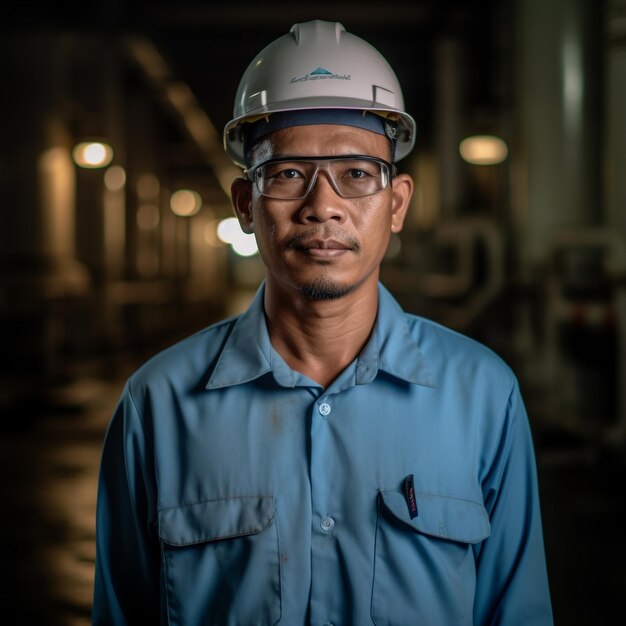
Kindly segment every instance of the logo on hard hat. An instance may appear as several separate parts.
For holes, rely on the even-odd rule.
[[[332,79],[341,80],[351,80],[351,75],[347,74],[340,74],[334,73],[322,67],[319,67],[314,70],[301,77],[295,77],[290,80],[291,84],[299,82],[314,80]]]

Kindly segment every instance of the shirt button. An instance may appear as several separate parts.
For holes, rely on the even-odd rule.
[[[332,517],[328,516],[328,517],[323,518],[320,525],[323,531],[328,532],[334,527],[335,523],[334,519]]]
[[[329,404],[324,402],[325,403],[320,404],[319,409],[319,411],[322,416],[326,416],[327,415],[331,412],[331,408]]]

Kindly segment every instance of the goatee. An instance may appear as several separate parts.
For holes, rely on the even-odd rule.
[[[341,284],[327,277],[321,277],[312,282],[299,287],[300,292],[309,299],[314,300],[332,300],[341,298],[353,291],[357,285],[349,285]]]

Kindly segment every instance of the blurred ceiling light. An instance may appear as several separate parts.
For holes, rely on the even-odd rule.
[[[234,217],[230,217],[220,221],[217,227],[217,237],[223,242],[229,244],[233,242],[238,236],[241,229],[238,219]]]
[[[159,208],[154,204],[150,203],[140,204],[137,210],[136,219],[139,228],[143,230],[151,230],[155,228],[159,225],[160,219]]]
[[[150,172],[139,176],[136,183],[136,192],[138,197],[142,200],[154,200],[158,197],[160,189],[160,185],[158,177]]]
[[[258,249],[255,237],[252,235],[248,235],[244,233],[242,237],[238,240],[232,243],[231,246],[234,252],[240,256],[245,257],[249,257],[254,255],[258,253]]]
[[[220,240],[231,245],[234,252],[239,255],[245,257],[252,256],[258,252],[258,249],[254,235],[244,233],[241,228],[237,218],[231,217],[223,220],[218,224],[217,231],[217,235]]]
[[[74,147],[73,152],[73,157],[74,161],[79,167],[91,169],[107,167],[113,159],[113,150],[111,146],[105,143],[99,142],[81,142]]]
[[[507,158],[508,152],[508,148],[505,142],[501,139],[495,136],[489,135],[477,135],[468,137],[461,141],[459,148],[460,153],[463,159],[470,164],[481,165],[491,165],[501,163]]]
[[[195,215],[200,209],[202,205],[202,200],[199,194],[194,191],[186,189],[182,189],[174,192],[170,199],[170,207],[173,213],[178,216],[187,217]]]
[[[104,183],[106,188],[110,191],[120,191],[125,186],[126,180],[126,174],[124,168],[118,165],[113,165],[107,169],[104,175]]]

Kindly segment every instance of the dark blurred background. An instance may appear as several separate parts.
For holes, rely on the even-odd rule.
[[[105,429],[126,375],[160,348],[246,306],[264,274],[252,244],[233,227],[228,185],[238,171],[224,156],[220,132],[231,116],[234,93],[243,71],[258,51],[298,22],[314,18],[336,20],[377,47],[395,68],[418,126],[417,148],[399,167],[415,176],[417,187],[405,232],[392,240],[381,278],[407,310],[436,319],[491,346],[508,361],[520,377],[536,442],[550,576],[557,624],[610,624],[624,611],[626,543],[623,532],[626,443],[626,0],[398,0],[301,3],[296,1],[213,3],[194,1],[25,2],[2,9],[0,54],[0,469],[3,551],[0,597],[3,624],[88,625],[93,581],[95,497],[99,455]]]

